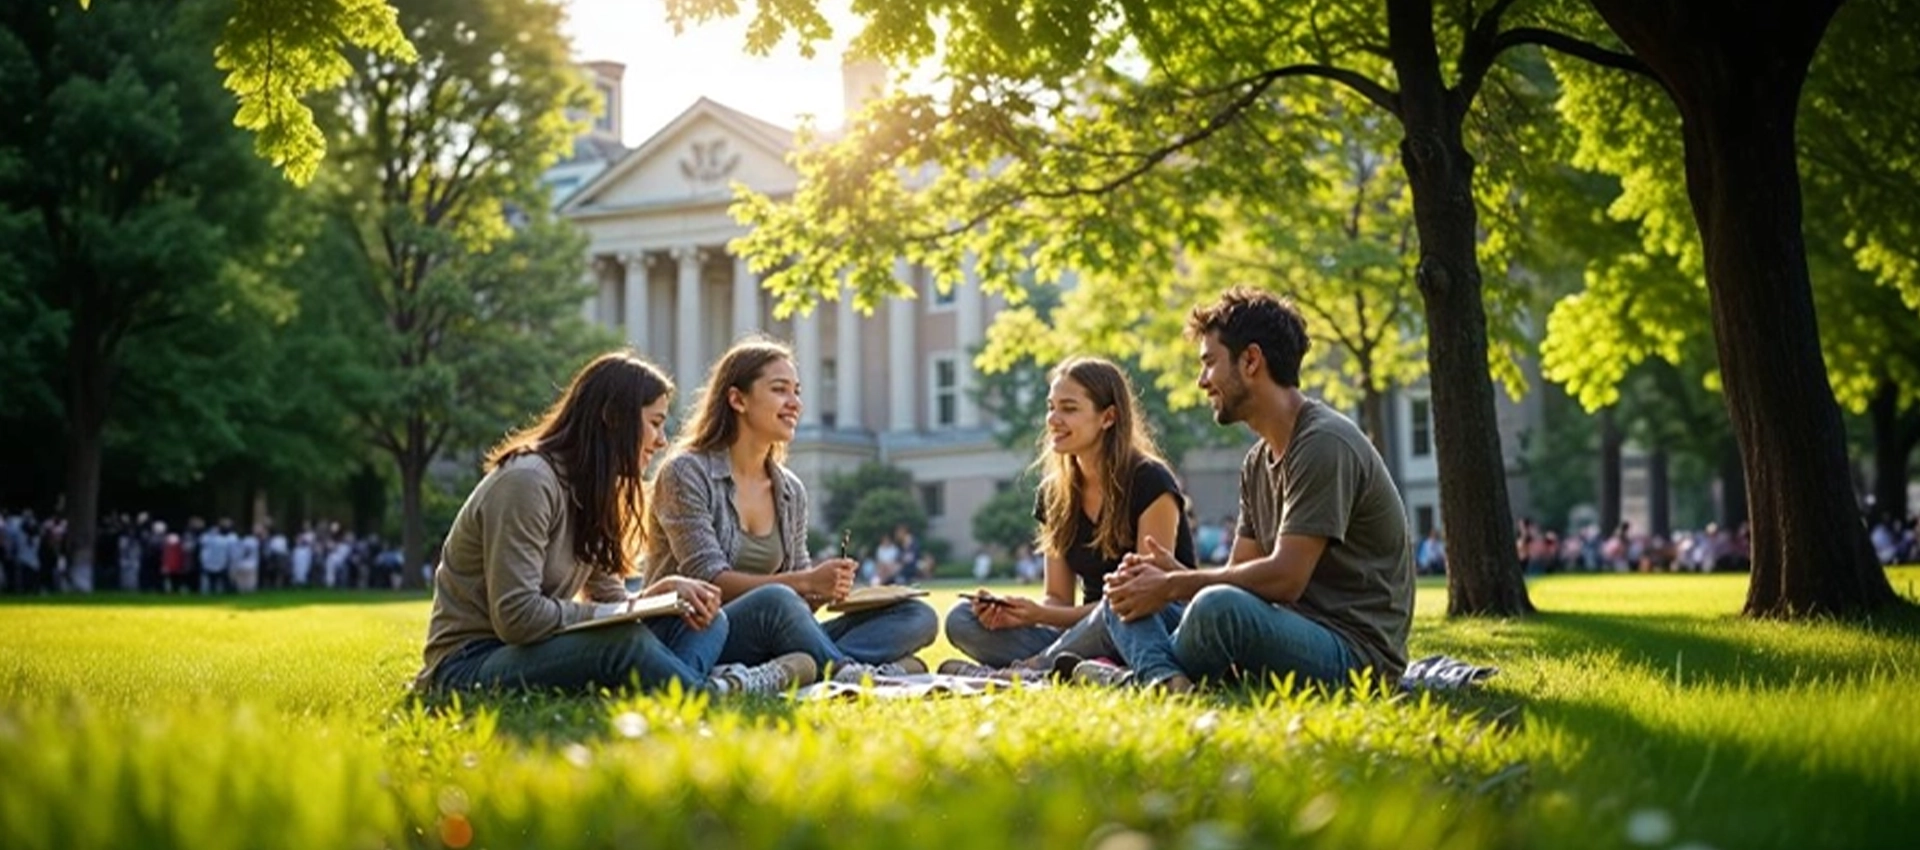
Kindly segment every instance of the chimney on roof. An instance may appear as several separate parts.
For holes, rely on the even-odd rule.
[[[885,95],[887,87],[887,69],[879,61],[849,53],[843,56],[842,64],[844,121],[850,123],[868,101]]]
[[[620,62],[598,60],[583,63],[583,68],[595,89],[600,113],[593,118],[587,136],[618,144],[621,142],[623,126],[621,100],[625,66]]]

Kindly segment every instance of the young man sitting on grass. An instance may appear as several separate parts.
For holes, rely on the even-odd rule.
[[[1236,287],[1192,314],[1186,331],[1200,344],[1200,387],[1207,393],[1218,424],[1245,423],[1260,439],[1242,463],[1239,525],[1226,567],[1185,570],[1163,544],[1149,538],[1146,551],[1128,554],[1119,570],[1108,576],[1104,611],[1110,635],[1130,670],[1090,660],[1077,667],[1076,679],[1104,683],[1133,682],[1181,693],[1200,683],[1237,678],[1255,683],[1292,676],[1297,683],[1345,684],[1356,670],[1396,680],[1405,667],[1415,574],[1406,515],[1394,483],[1373,445],[1350,419],[1299,391],[1299,367],[1309,345],[1304,319],[1291,305],[1267,293]],[[1184,600],[1191,600],[1173,629],[1156,612]]]

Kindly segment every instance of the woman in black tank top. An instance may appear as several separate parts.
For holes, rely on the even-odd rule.
[[[942,673],[1006,678],[1051,667],[1061,655],[1116,657],[1097,613],[1104,577],[1116,569],[1126,552],[1144,550],[1149,537],[1173,548],[1177,559],[1191,567],[1195,559],[1184,496],[1142,422],[1126,373],[1105,359],[1083,357],[1066,360],[1050,373],[1047,420],[1035,466],[1043,474],[1033,515],[1038,523],[1037,548],[1045,555],[1044,598],[998,597],[982,591],[951,609],[946,620],[949,642],[979,663],[952,661],[942,667]]]

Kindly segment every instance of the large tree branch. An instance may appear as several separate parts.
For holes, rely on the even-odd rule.
[[[1277,80],[1288,77],[1315,76],[1341,82],[1397,116],[1399,112],[1398,94],[1379,83],[1353,70],[1317,64],[1296,64],[1270,70],[1208,89],[1193,92],[1198,99],[1234,94],[1232,100],[1210,117],[1198,130],[1180,137],[1159,148],[1144,152],[1137,164],[1102,182],[1090,185],[1071,185],[1061,188],[1009,192],[987,204],[985,208],[957,225],[935,231],[908,235],[906,239],[912,242],[935,242],[975,229],[1003,211],[1027,199],[1058,199],[1106,195],[1138,180],[1162,162],[1212,137],[1240,119]]]
[[[1469,8],[1466,13],[1470,19],[1462,23],[1466,33],[1463,40],[1461,57],[1459,63],[1459,79],[1452,93],[1457,110],[1463,113],[1476,97],[1481,86],[1502,48],[1499,43],[1499,22],[1514,0],[1498,0],[1474,21]]]
[[[1539,28],[1521,27],[1500,33],[1494,40],[1494,55],[1512,47],[1529,44],[1555,50],[1603,66],[1641,75],[1665,86],[1659,76],[1644,62],[1631,54],[1614,51],[1569,35]]]

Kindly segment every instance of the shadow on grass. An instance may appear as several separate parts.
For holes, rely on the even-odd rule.
[[[1600,829],[1622,829],[1635,813],[1654,809],[1670,818],[1674,840],[1718,847],[1906,847],[1920,828],[1920,807],[1913,806],[1903,777],[1874,778],[1831,758],[1817,758],[1806,752],[1758,747],[1714,730],[1650,725],[1612,704],[1571,698],[1527,699],[1527,724],[1557,730],[1583,743],[1585,755],[1577,762],[1549,768],[1539,779],[1539,792],[1566,791],[1588,808],[1588,815]]]
[[[1851,681],[1870,679],[1895,672],[1888,666],[1920,636],[1920,617],[1912,608],[1902,608],[1870,622],[1825,621],[1818,626],[1887,643],[1884,652],[1835,652],[1812,634],[1803,639],[1767,639],[1770,635],[1749,633],[1794,627],[1736,617],[1640,616],[1562,612],[1541,614],[1525,627],[1538,642],[1538,652],[1564,657],[1586,652],[1618,652],[1624,661],[1685,684],[1741,685],[1762,688],[1782,688],[1813,679]]]
[[[409,693],[394,703],[393,717],[410,717],[416,703],[432,715],[470,720],[485,711],[495,715],[495,731],[522,745],[551,745],[564,743],[599,744],[626,738],[617,726],[623,707],[634,701],[660,700],[670,712],[679,712],[700,695],[675,696],[623,687],[589,694],[548,691],[487,690],[461,693],[457,698],[441,692],[417,697]],[[712,697],[698,713],[703,717],[722,711],[751,726],[793,719],[797,703],[780,697]]]
[[[314,606],[349,605],[414,605],[432,601],[432,590],[426,589],[393,591],[381,590],[288,589],[265,591],[251,594],[203,595],[115,592],[37,596],[0,596],[0,607],[37,606],[82,608],[103,607],[198,607],[229,610],[272,610]]]

